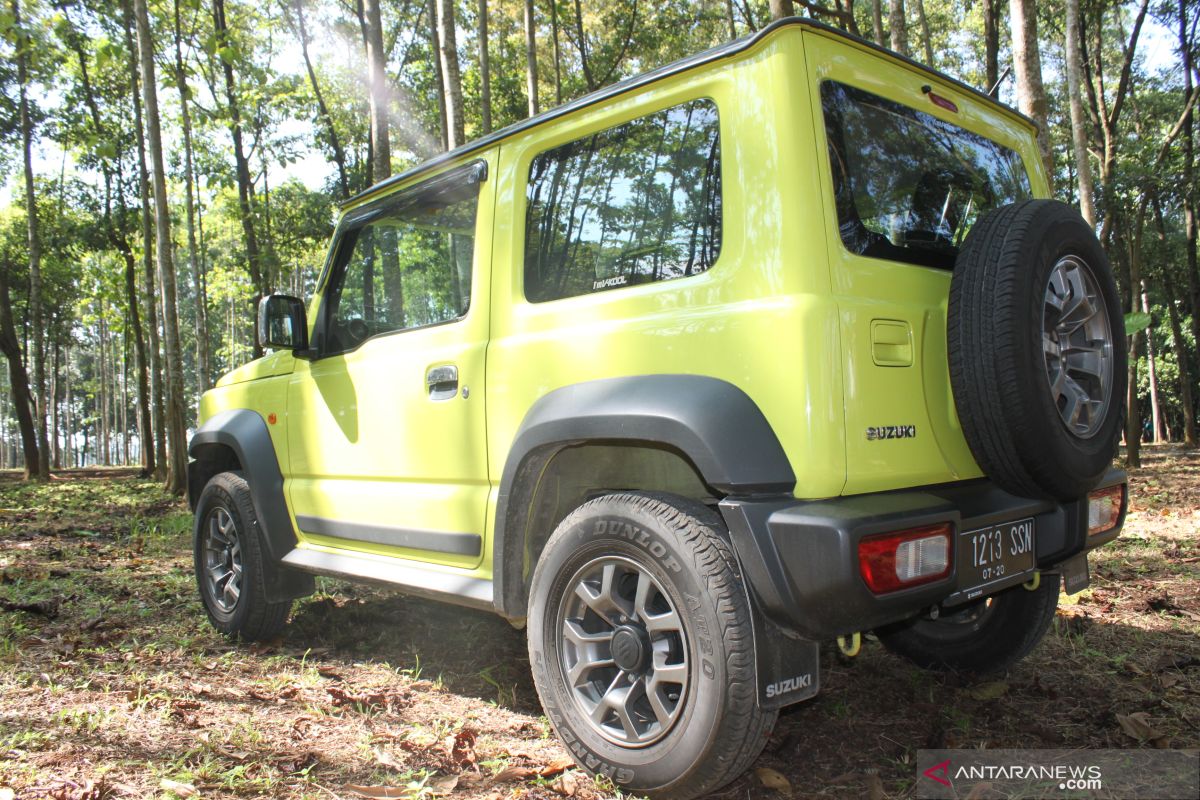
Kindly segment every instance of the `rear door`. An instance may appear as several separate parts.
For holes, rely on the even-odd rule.
[[[300,536],[306,544],[469,567],[480,564],[488,491],[484,406],[484,367],[489,324],[489,281],[492,199],[486,160],[479,159],[350,212],[341,225],[314,322],[315,361],[298,361],[289,389],[290,498]]]
[[[960,480],[980,475],[961,433],[949,382],[946,347],[947,300],[955,255],[973,221],[989,209],[1031,196],[1027,167],[1033,132],[1019,119],[942,80],[868,48],[808,30],[805,49],[820,147],[818,162],[826,203],[831,283],[839,306],[847,438],[847,494]]]

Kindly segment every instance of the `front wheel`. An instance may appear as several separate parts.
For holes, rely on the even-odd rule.
[[[715,790],[737,777],[761,751],[778,714],[758,709],[753,679],[754,659],[749,602],[720,518],[704,505],[682,498],[664,495],[614,494],[589,501],[564,519],[550,539],[534,572],[529,613],[529,647],[537,691],[551,723],[578,763],[592,774],[604,774],[625,790],[661,798],[691,798]]]
[[[1027,655],[1041,640],[1055,615],[1059,593],[1058,574],[1044,575],[1034,590],[1019,586],[942,613],[935,619],[923,618],[904,622],[875,631],[886,648],[927,669],[964,671],[982,674],[1003,671]]]
[[[266,578],[270,570],[279,569],[266,557],[248,483],[241,472],[231,471],[215,475],[204,488],[196,505],[194,535],[194,567],[201,598],[211,624],[224,635],[248,641],[265,641],[275,638],[281,633],[291,609],[292,601],[268,602],[266,588]]]

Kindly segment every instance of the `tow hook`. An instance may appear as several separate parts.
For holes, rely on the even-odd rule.
[[[848,636],[837,636],[837,644],[842,654],[848,657],[854,657],[858,655],[861,650],[861,632],[856,632]]]
[[[1028,581],[1021,585],[1028,591],[1034,591],[1038,589],[1040,585],[1041,571],[1035,571],[1032,578]]]

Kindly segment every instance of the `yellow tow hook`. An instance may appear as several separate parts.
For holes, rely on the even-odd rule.
[[[1038,589],[1040,585],[1040,579],[1041,575],[1040,571],[1035,571],[1033,577],[1022,585],[1027,591],[1034,591]]]
[[[840,650],[846,657],[854,657],[858,655],[861,649],[861,632],[855,632],[848,637],[842,636],[837,636],[837,643]]]

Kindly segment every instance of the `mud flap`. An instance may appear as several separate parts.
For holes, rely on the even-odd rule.
[[[759,609],[749,589],[752,612],[758,706],[766,710],[777,709],[814,697],[819,689],[819,643],[798,637],[767,618]]]

